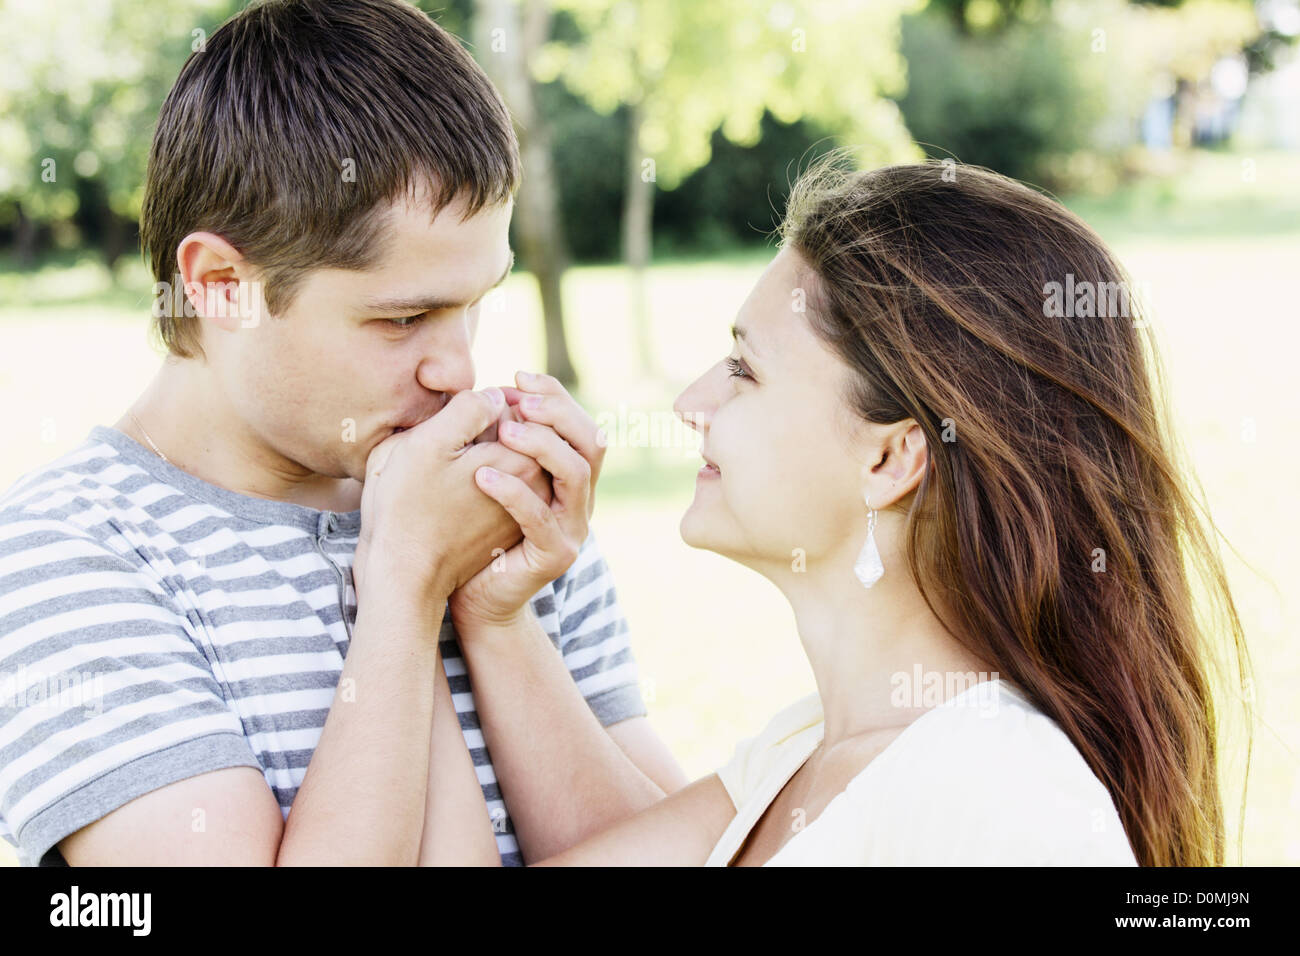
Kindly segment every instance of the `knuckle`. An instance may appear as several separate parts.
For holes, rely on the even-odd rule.
[[[529,507],[532,519],[534,523],[540,525],[545,524],[547,519],[550,515],[550,509],[539,499],[533,496],[530,502]]]

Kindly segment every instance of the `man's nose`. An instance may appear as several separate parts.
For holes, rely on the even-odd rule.
[[[461,317],[441,324],[436,334],[430,336],[426,352],[421,361],[417,375],[420,384],[431,391],[453,393],[474,388],[476,377],[471,348],[472,334],[467,321]]]

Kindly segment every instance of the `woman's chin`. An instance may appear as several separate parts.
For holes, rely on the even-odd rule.
[[[694,512],[695,505],[693,503],[682,516],[679,522],[679,534],[683,542],[693,548],[699,548],[704,546],[700,543],[700,532],[698,519]]]
[[[725,552],[718,546],[721,544],[716,535],[710,533],[705,516],[697,512],[697,506],[693,504],[683,515],[679,522],[679,534],[683,542],[688,546],[696,549],[714,551],[721,554]]]

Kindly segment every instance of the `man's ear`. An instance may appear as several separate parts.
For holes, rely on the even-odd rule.
[[[260,292],[253,267],[236,248],[219,235],[209,232],[197,232],[186,235],[177,248],[177,265],[186,296],[196,314],[202,319],[213,322],[225,331],[232,331],[241,326],[246,328],[258,324],[247,320],[260,314]]]
[[[872,507],[877,509],[887,507],[916,490],[919,486],[929,465],[928,446],[920,425],[912,418],[887,427],[871,459],[862,467],[862,481],[864,493],[868,496]]]

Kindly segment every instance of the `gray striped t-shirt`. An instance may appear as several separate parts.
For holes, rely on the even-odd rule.
[[[16,847],[22,865],[64,865],[58,841],[144,793],[196,774],[238,765],[260,768],[286,817],[319,738],[341,673],[357,609],[350,568],[360,529],[360,512],[333,512],[239,494],[201,480],[169,464],[118,430],[96,425],[78,448],[17,480],[0,498],[0,836]],[[646,713],[626,625],[610,574],[593,536],[588,538],[572,568],[533,597],[532,607],[603,726]],[[479,724],[466,669],[448,613],[441,624],[440,647],[466,744],[471,752],[505,866],[523,863]]]

